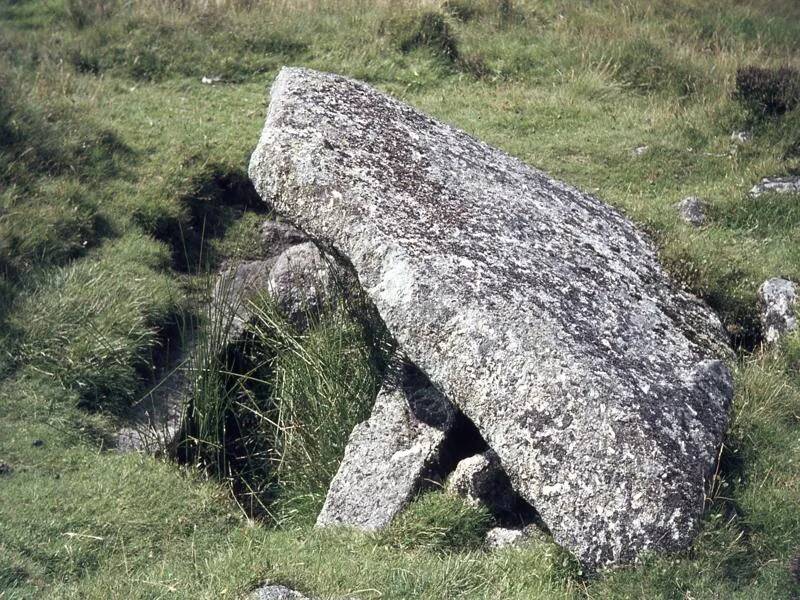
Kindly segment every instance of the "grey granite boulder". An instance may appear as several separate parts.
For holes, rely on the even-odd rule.
[[[226,337],[231,340],[238,338],[252,316],[252,303],[259,295],[270,296],[287,319],[301,330],[306,326],[309,317],[335,298],[336,277],[331,261],[324,257],[313,243],[307,241],[287,246],[278,256],[243,262],[225,267],[216,281],[212,310],[221,317],[217,320],[227,332]]]
[[[378,395],[370,418],[355,427],[349,439],[341,465],[329,488],[323,508],[317,519],[317,526],[346,525],[369,531],[375,531],[387,526],[423,486],[426,479],[437,471],[447,434],[454,424],[457,412],[450,402],[442,396],[413,365],[404,365],[397,380],[388,379]]]
[[[510,513],[514,508],[516,497],[507,476],[504,472],[497,456],[493,451],[489,450],[461,460],[446,481],[446,490],[462,497],[470,504],[474,506],[484,505],[494,513]]]
[[[681,200],[677,205],[679,214],[682,220],[694,226],[698,227],[704,225],[707,220],[707,211],[708,207],[706,202],[700,198],[694,196],[690,196]]]
[[[285,68],[274,82],[267,121],[248,169],[260,195],[319,244],[350,261],[362,286],[404,352],[472,422],[499,457],[516,491],[534,507],[556,540],[590,566],[634,560],[642,551],[686,548],[694,538],[704,503],[704,481],[712,469],[727,422],[732,390],[731,375],[721,359],[731,354],[718,318],[700,301],[680,290],[661,269],[653,246],[629,220],[603,202],[359,82],[310,70]]]
[[[263,222],[259,228],[259,238],[261,245],[261,250],[265,258],[274,262],[281,253],[290,247],[308,241],[308,237],[296,228],[287,223],[278,220],[268,219]]]
[[[250,600],[310,600],[309,597],[297,591],[281,585],[267,584],[253,592],[250,596]]]
[[[749,194],[753,197],[757,197],[767,192],[782,193],[791,193],[800,194],[800,176],[783,177],[764,178],[750,190]]]
[[[744,144],[749,143],[752,139],[752,133],[749,131],[743,130],[732,132],[730,137],[731,141],[740,144]]]
[[[760,287],[758,293],[763,336],[767,343],[775,343],[784,335],[797,329],[796,305],[797,301],[797,283],[781,278],[771,278],[763,283]]]
[[[335,295],[335,276],[332,263],[322,255],[316,246],[311,241],[288,247],[278,258],[270,272],[267,284],[268,291],[286,318],[301,329],[305,327],[309,316],[318,313],[326,304],[331,302]]]
[[[531,524],[524,527],[515,528],[501,527],[495,527],[489,530],[486,535],[485,542],[488,549],[499,549],[507,547],[519,546],[527,542],[537,538],[544,539],[544,533]]]

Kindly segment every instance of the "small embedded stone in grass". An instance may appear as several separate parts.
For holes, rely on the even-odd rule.
[[[633,156],[638,157],[640,157],[644,155],[648,152],[649,148],[647,145],[642,145],[634,148],[632,151]]]
[[[749,131],[743,130],[741,131],[736,131],[732,132],[731,137],[731,141],[740,144],[744,144],[750,142],[752,139],[752,133]]]
[[[758,292],[761,319],[764,339],[771,344],[776,342],[785,334],[797,330],[797,319],[795,313],[797,301],[797,283],[781,278],[771,278],[762,284]]]
[[[681,200],[677,205],[680,218],[687,223],[694,226],[699,227],[707,223],[707,202],[700,198],[695,196],[690,196]]]
[[[267,584],[253,592],[250,596],[251,600],[309,600],[309,598],[297,591],[281,585],[277,585]]]
[[[489,530],[486,535],[485,541],[487,548],[494,550],[512,546],[519,546],[543,534],[536,526],[531,524],[521,528],[495,527]]]
[[[44,441],[40,439],[35,439],[37,440],[33,440],[31,445],[34,447],[43,447],[45,443]]]
[[[796,193],[800,194],[800,176],[789,176],[785,177],[772,177],[764,178],[749,191],[749,195],[754,198],[762,195],[767,192],[771,192],[783,194],[790,193]]]
[[[466,458],[459,462],[455,469],[448,479],[446,486],[447,491],[461,496],[470,504],[474,506],[484,505],[494,513],[510,513],[514,508],[516,495],[512,488],[507,476],[503,471],[498,458],[495,452],[489,451]]]

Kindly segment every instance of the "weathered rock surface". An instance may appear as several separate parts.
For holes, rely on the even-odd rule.
[[[445,484],[446,490],[463,497],[466,501],[474,506],[484,505],[494,513],[508,513],[513,510],[516,500],[516,496],[496,454],[492,450],[488,451],[466,458],[459,462]]]
[[[797,301],[797,283],[781,278],[771,278],[761,285],[758,292],[760,308],[760,313],[764,339],[769,343],[775,343],[784,335],[797,329],[796,305]]]
[[[698,227],[704,225],[707,220],[707,211],[708,207],[706,202],[700,198],[694,196],[690,196],[681,200],[677,206],[681,219],[690,224]]]
[[[307,323],[308,316],[317,313],[324,305],[332,300],[335,288],[335,278],[330,264],[313,243],[305,242],[288,248],[280,255],[269,273],[268,290],[287,319],[301,328]]]
[[[277,585],[267,584],[256,590],[250,596],[251,600],[310,600],[310,598],[297,591],[281,585]]]
[[[378,530],[386,526],[410,501],[429,475],[437,468],[446,436],[454,424],[457,412],[453,405],[434,388],[423,374],[411,365],[404,365],[398,381],[387,380],[378,395],[370,418],[355,427],[349,439],[341,465],[331,484],[322,510],[317,519],[317,526],[336,525],[347,525],[370,531]]]
[[[750,131],[742,130],[732,132],[731,137],[731,141],[740,144],[744,144],[749,143],[752,139],[752,134]]]
[[[274,263],[279,255],[284,251],[290,247],[308,241],[308,237],[296,228],[287,223],[272,219],[268,219],[262,223],[259,229],[259,236],[261,244],[261,250],[266,260]]]
[[[789,177],[764,178],[750,190],[749,194],[753,197],[757,197],[767,192],[784,193],[795,193],[800,194],[800,176],[791,176]]]
[[[556,540],[589,565],[628,561],[646,550],[685,548],[693,539],[704,502],[703,486],[725,429],[732,392],[731,374],[719,358],[730,353],[720,322],[703,303],[676,288],[658,265],[654,248],[628,219],[598,200],[356,81],[308,70],[284,68],[275,81],[267,121],[250,165],[250,175],[262,197],[320,244],[349,259],[370,299],[407,356],[469,417],[498,456],[516,491],[533,505]],[[381,482],[383,451],[376,451],[372,465],[358,472]],[[379,503],[370,493],[376,486],[357,488],[358,502]],[[376,509],[363,507],[365,522]]]
[[[486,546],[490,549],[498,549],[511,546],[519,546],[537,537],[542,537],[545,535],[533,525],[529,525],[519,528],[494,527],[487,532],[485,540]]]
[[[259,260],[246,261],[229,266],[222,270],[215,286],[213,309],[221,315],[220,321],[227,330],[229,339],[235,339],[241,335],[247,323],[252,317],[252,300],[263,294],[271,296],[287,320],[302,330],[307,324],[308,316],[320,310],[324,304],[334,299],[336,279],[330,261],[326,259],[312,242],[305,241],[291,245],[289,240],[294,238],[283,237],[271,240],[273,249],[285,247],[278,255]],[[271,226],[265,229],[271,234],[276,234],[275,228]]]

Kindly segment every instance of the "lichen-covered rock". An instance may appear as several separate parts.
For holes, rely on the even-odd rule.
[[[309,316],[316,314],[328,303],[332,301],[335,291],[335,278],[330,261],[325,258],[311,241],[288,247],[279,257],[270,271],[267,284],[269,293],[288,320],[302,329],[307,323]]]
[[[289,246],[286,237],[276,240],[277,247],[287,244],[284,250],[278,255],[259,260],[246,261],[229,266],[222,270],[216,282],[212,309],[218,317],[217,321],[226,332],[227,339],[234,340],[240,336],[253,314],[252,302],[262,295],[271,297],[288,321],[300,329],[306,328],[309,316],[317,312],[335,297],[336,281],[331,261],[324,257],[313,243],[307,241]],[[277,231],[271,226],[267,229],[273,234]]]
[[[758,292],[763,336],[767,343],[775,343],[785,334],[797,329],[796,307],[797,301],[797,283],[781,278],[771,278],[761,285]]]
[[[266,294],[271,269],[276,260],[265,259],[248,261],[226,266],[221,271],[216,280],[212,302],[209,308],[211,313],[209,321],[214,323],[219,329],[220,337],[233,342],[240,337],[252,315],[252,307],[251,302],[260,294]]]
[[[349,439],[341,465],[329,488],[323,508],[317,519],[317,526],[346,525],[369,531],[375,531],[387,526],[398,513],[408,504],[428,476],[436,471],[447,434],[454,424],[457,411],[413,365],[404,365],[398,381],[387,380],[378,395],[370,418],[355,427]]]
[[[310,598],[297,591],[281,585],[267,584],[251,593],[250,600],[310,600]]]
[[[463,497],[470,505],[477,506],[484,505],[495,513],[508,513],[513,510],[516,500],[516,496],[496,454],[490,450],[461,460],[446,481],[446,490]]]
[[[740,144],[744,144],[749,143],[752,139],[752,134],[750,131],[742,130],[732,132],[731,137],[731,141]]]
[[[697,227],[704,225],[707,219],[707,203],[700,198],[694,196],[690,196],[681,200],[677,206],[681,219],[690,224]]]
[[[654,248],[630,221],[606,204],[361,83],[337,76],[300,69],[283,69],[275,81],[267,121],[250,165],[250,174],[260,195],[321,245],[350,260],[366,292],[405,353],[472,422],[499,457],[516,491],[533,505],[557,542],[574,552],[588,566],[632,560],[643,551],[686,548],[694,536],[704,504],[704,479],[711,471],[726,424],[732,392],[731,374],[720,358],[731,355],[719,320],[704,304],[677,288],[660,268]]]
[[[489,530],[486,535],[485,542],[488,549],[499,549],[511,546],[519,546],[531,540],[544,535],[536,526],[531,524],[524,527],[515,528],[499,527],[495,527]]]
[[[261,250],[265,258],[274,257],[273,263],[281,253],[291,246],[303,243],[308,241],[308,237],[296,228],[287,223],[278,220],[268,219],[262,223],[259,229],[259,239],[261,243]]]
[[[767,192],[782,193],[793,193],[800,194],[800,176],[764,178],[750,190],[749,194],[753,197],[757,197]]]

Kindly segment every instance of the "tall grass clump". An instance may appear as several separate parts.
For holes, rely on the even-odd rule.
[[[492,516],[484,506],[475,507],[469,504],[461,497],[434,491],[425,493],[418,498],[393,522],[389,528],[379,535],[381,542],[402,550],[415,549],[423,549],[443,552],[473,550],[480,548],[484,543],[486,534],[492,523]]]
[[[285,319],[273,300],[265,296],[239,297],[234,285],[223,282],[217,286],[216,297],[200,327],[199,342],[201,349],[196,358],[184,440],[178,454],[184,459],[201,465],[229,484],[246,511],[280,522],[293,521],[306,522],[317,514],[331,479],[338,468],[351,429],[367,417],[377,391],[384,362],[384,344],[344,300],[308,316],[309,327],[301,331]],[[235,316],[244,307],[251,320],[244,334],[234,331]]]
[[[141,384],[141,377],[152,369],[152,353],[160,343],[160,332],[178,312],[180,304],[174,283],[166,272],[168,257],[164,246],[142,235],[131,234],[104,246],[93,256],[64,268],[46,272],[18,299],[11,321],[23,333],[19,359],[79,394],[82,404],[88,407],[116,409],[125,406],[136,396]]]
[[[757,117],[781,115],[800,105],[800,71],[791,67],[767,68],[753,66],[738,68],[736,73],[734,97],[750,110]]]

